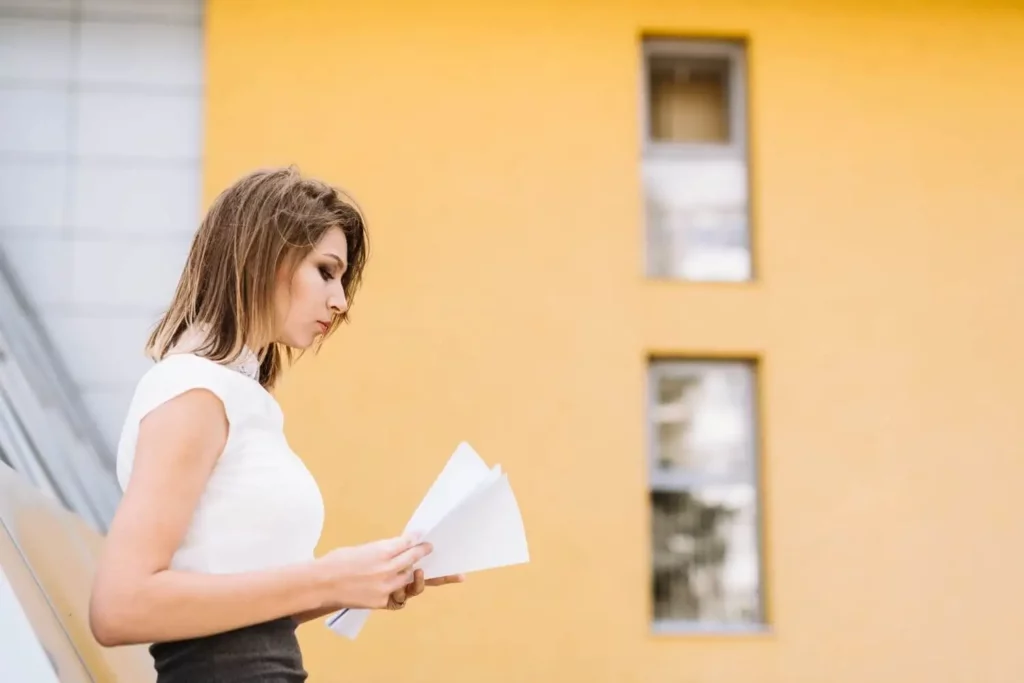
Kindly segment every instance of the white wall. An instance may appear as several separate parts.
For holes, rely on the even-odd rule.
[[[114,445],[134,383],[148,365],[141,352],[145,336],[173,290],[199,213],[202,86],[202,0],[0,0],[0,240],[37,312],[65,360],[109,444]]]

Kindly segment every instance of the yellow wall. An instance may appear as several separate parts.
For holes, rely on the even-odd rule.
[[[472,576],[467,585],[438,591],[401,615],[377,614],[355,644],[336,638],[316,623],[300,630],[314,681],[473,681],[869,683],[1020,681],[1024,517],[1016,504],[1024,473],[1024,325],[1019,311],[1024,289],[1024,89],[1024,17],[1019,3],[987,1],[566,2],[213,0],[209,3],[206,198],[251,166],[293,161],[352,189],[371,217],[374,253],[353,320],[319,357],[303,362],[280,391],[290,439],[320,480],[329,512],[321,549],[396,534],[456,443],[465,438],[511,474],[528,525],[533,561],[529,566]],[[743,637],[649,635],[644,410],[645,357],[652,352],[756,355],[761,357],[769,634]],[[643,31],[749,36],[754,194],[759,282],[751,286],[656,284],[643,281],[638,162],[638,36]]]

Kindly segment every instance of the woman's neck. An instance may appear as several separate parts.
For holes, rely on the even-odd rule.
[[[180,353],[189,353],[199,355],[198,351],[203,347],[208,340],[209,330],[209,324],[198,324],[187,329],[170,351],[171,354]],[[252,350],[248,345],[244,345],[236,358],[225,361],[216,361],[223,365],[244,374],[257,381],[259,380],[260,370],[260,354]]]

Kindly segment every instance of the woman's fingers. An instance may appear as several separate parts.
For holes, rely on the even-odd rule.
[[[407,578],[403,578],[403,585],[393,591],[389,597],[388,608],[392,610],[402,609],[410,598],[418,596],[424,591],[426,586],[439,586],[454,583],[462,583],[465,579],[465,575],[461,574],[439,577],[425,581],[423,570],[417,569],[410,573],[402,572],[401,574]]]
[[[412,567],[432,551],[432,545],[428,543],[420,543],[403,550],[389,559],[388,566],[391,571],[401,571]]]
[[[407,587],[406,591],[408,596],[413,597],[422,593],[425,587],[423,570],[416,570],[414,574],[413,582]]]
[[[425,585],[433,587],[454,583],[462,583],[465,579],[465,575],[460,574],[439,577],[425,581]]]
[[[405,603],[408,598],[406,588],[402,587],[392,592],[389,597],[388,605],[389,609],[400,609],[404,607]]]

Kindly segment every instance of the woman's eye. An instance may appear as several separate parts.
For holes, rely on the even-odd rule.
[[[325,281],[329,281],[333,279],[333,275],[330,270],[325,267],[320,267],[319,270],[322,277]]]

